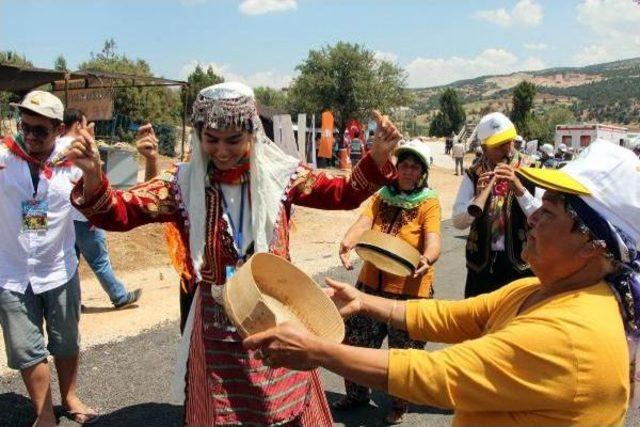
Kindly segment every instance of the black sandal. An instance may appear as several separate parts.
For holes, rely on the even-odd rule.
[[[370,403],[370,398],[362,399],[346,395],[331,404],[331,408],[337,410],[346,410],[366,406]]]

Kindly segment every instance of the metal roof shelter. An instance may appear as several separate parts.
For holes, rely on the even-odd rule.
[[[135,87],[179,87],[183,88],[182,99],[183,108],[182,125],[182,153],[184,153],[184,147],[186,136],[186,110],[187,94],[185,89],[190,85],[184,81],[119,73],[110,73],[95,71],[81,71],[69,72],[38,68],[21,67],[12,65],[0,65],[0,91],[9,91],[24,94],[31,90],[44,85],[50,84],[52,90],[65,91],[65,106],[67,103],[69,91],[88,89],[113,89]]]

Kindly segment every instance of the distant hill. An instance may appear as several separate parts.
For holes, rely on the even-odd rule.
[[[612,62],[581,67],[561,67],[529,72],[519,72],[506,75],[483,76],[472,79],[458,81],[442,86],[426,88],[411,89],[416,101],[414,107],[425,124],[437,110],[440,93],[447,87],[455,88],[461,97],[469,118],[474,120],[487,111],[507,110],[511,107],[512,88],[524,79],[535,83],[538,88],[535,110],[541,111],[554,106],[564,106],[571,109],[581,121],[593,121],[632,125],[640,125],[640,57]]]

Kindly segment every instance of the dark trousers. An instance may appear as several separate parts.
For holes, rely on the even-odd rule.
[[[389,348],[411,349],[423,349],[426,343],[421,341],[413,340],[409,337],[407,332],[390,327],[385,323],[377,321],[365,316],[356,315],[349,318],[345,321],[346,331],[345,343],[354,346],[377,349],[381,348],[385,337],[388,337],[388,344]],[[347,396],[359,400],[368,400],[370,395],[370,389],[345,379],[345,388]],[[355,287],[366,293],[390,299],[405,300],[417,298],[406,295],[398,295],[374,290],[359,283]],[[408,404],[403,400],[392,396],[392,405],[394,409],[406,411]]]
[[[529,269],[523,272],[518,271],[512,264],[505,251],[492,251],[490,255],[490,260],[488,265],[484,270],[477,272],[471,269],[467,268],[467,275],[465,289],[465,298],[467,298],[494,291],[511,282],[520,278],[533,276]]]

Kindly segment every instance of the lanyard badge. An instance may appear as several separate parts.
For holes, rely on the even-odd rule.
[[[45,200],[40,200],[30,199],[32,200],[23,201],[21,205],[22,211],[22,227],[21,225],[22,232],[44,232],[48,230],[48,202]]]

